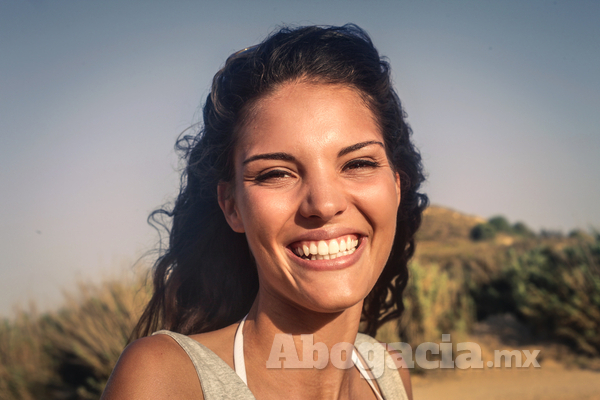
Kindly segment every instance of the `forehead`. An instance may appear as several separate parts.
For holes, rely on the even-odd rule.
[[[296,82],[285,84],[269,95],[257,101],[248,114],[247,122],[238,131],[236,153],[241,155],[253,152],[269,151],[276,147],[288,147],[277,151],[290,150],[311,144],[322,147],[328,144],[346,145],[367,140],[382,140],[382,136],[374,115],[363,98],[356,89],[343,85]]]

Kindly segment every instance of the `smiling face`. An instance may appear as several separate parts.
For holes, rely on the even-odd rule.
[[[284,304],[319,312],[336,312],[361,304],[376,282],[389,256],[396,228],[396,215],[400,199],[400,180],[388,162],[382,136],[372,113],[355,90],[339,85],[288,83],[257,103],[251,118],[240,130],[234,154],[235,179],[229,188],[226,183],[219,186],[219,202],[231,227],[237,232],[245,232],[251,250],[256,260],[259,278],[259,296],[265,296]]]

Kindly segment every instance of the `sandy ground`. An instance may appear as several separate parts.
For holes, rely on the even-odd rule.
[[[490,400],[511,399],[532,400],[536,399],[552,400],[591,399],[600,400],[600,360],[596,359],[591,369],[582,369],[575,367],[574,356],[563,348],[537,342],[510,314],[493,318],[475,327],[474,332],[466,341],[478,342],[482,350],[482,360],[487,361],[493,359],[494,349],[503,350],[539,349],[540,353],[537,358],[540,368],[518,368],[512,367],[473,369],[442,369],[432,370],[422,375],[413,374],[412,379],[414,400],[431,400],[436,399],[455,400],[485,399]]]
[[[413,394],[414,400],[452,399],[487,399],[491,400],[512,399],[532,400],[537,399],[559,400],[576,399],[580,400],[591,399],[600,400],[600,372],[594,371],[568,368],[561,364],[548,360],[540,364],[541,368],[515,369],[494,369],[454,371],[450,370],[437,372],[423,376],[413,376]]]

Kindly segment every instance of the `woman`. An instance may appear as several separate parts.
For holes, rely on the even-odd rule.
[[[104,394],[104,399],[139,398],[255,398],[411,398],[408,371],[389,363],[381,375],[370,362],[369,356],[343,344],[382,346],[358,330],[373,335],[384,322],[398,317],[403,309],[401,295],[407,281],[407,263],[414,251],[414,236],[428,199],[417,191],[423,179],[420,156],[411,143],[400,102],[391,84],[388,64],[380,58],[366,33],[352,24],[341,27],[309,27],[280,30],[260,44],[233,54],[215,77],[204,108],[202,132],[179,140],[187,163],[180,193],[172,211],[157,211],[172,218],[169,249],[158,261],[154,273],[154,294],[134,332],[134,338],[141,337],[127,347],[114,370]],[[159,329],[169,330],[146,336]]]

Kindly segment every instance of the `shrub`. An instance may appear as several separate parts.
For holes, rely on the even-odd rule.
[[[67,306],[57,313],[49,315],[44,321],[46,333],[52,344],[48,351],[54,361],[56,370],[60,379],[61,390],[70,394],[71,398],[86,399],[94,399],[100,396],[111,372],[126,344],[129,336],[141,312],[141,308],[148,299],[147,293],[132,285],[114,281],[99,285],[80,285],[79,296],[67,296]]]
[[[495,231],[498,232],[512,233],[512,229],[510,224],[506,218],[502,216],[496,216],[489,219],[488,222],[489,225],[494,228]]]
[[[404,294],[405,311],[399,322],[399,330],[402,340],[409,343],[413,346],[425,341],[440,341],[442,333],[461,332],[467,332],[474,320],[474,306],[462,273],[462,269],[457,268],[451,271],[441,269],[437,264],[422,265],[413,261],[409,266],[410,279]]]
[[[562,231],[558,230],[541,229],[540,233],[540,237],[548,239],[560,239],[564,238],[564,235]]]
[[[533,237],[536,235],[535,234],[527,225],[522,222],[516,222],[512,227],[512,232],[517,235],[525,237]]]
[[[595,237],[591,234],[581,229],[575,229],[571,231],[570,231],[568,235],[568,237],[574,239],[582,241],[593,242]]]
[[[488,223],[481,223],[472,228],[470,235],[471,239],[477,241],[486,240],[494,238],[497,232],[497,231],[493,226]]]
[[[506,280],[511,288],[512,301],[518,314],[539,333],[568,343],[577,350],[591,356],[600,356],[600,239],[593,243],[582,243],[576,247],[571,247],[560,251],[549,248],[538,248],[515,257],[512,264],[505,272],[501,280]]]

